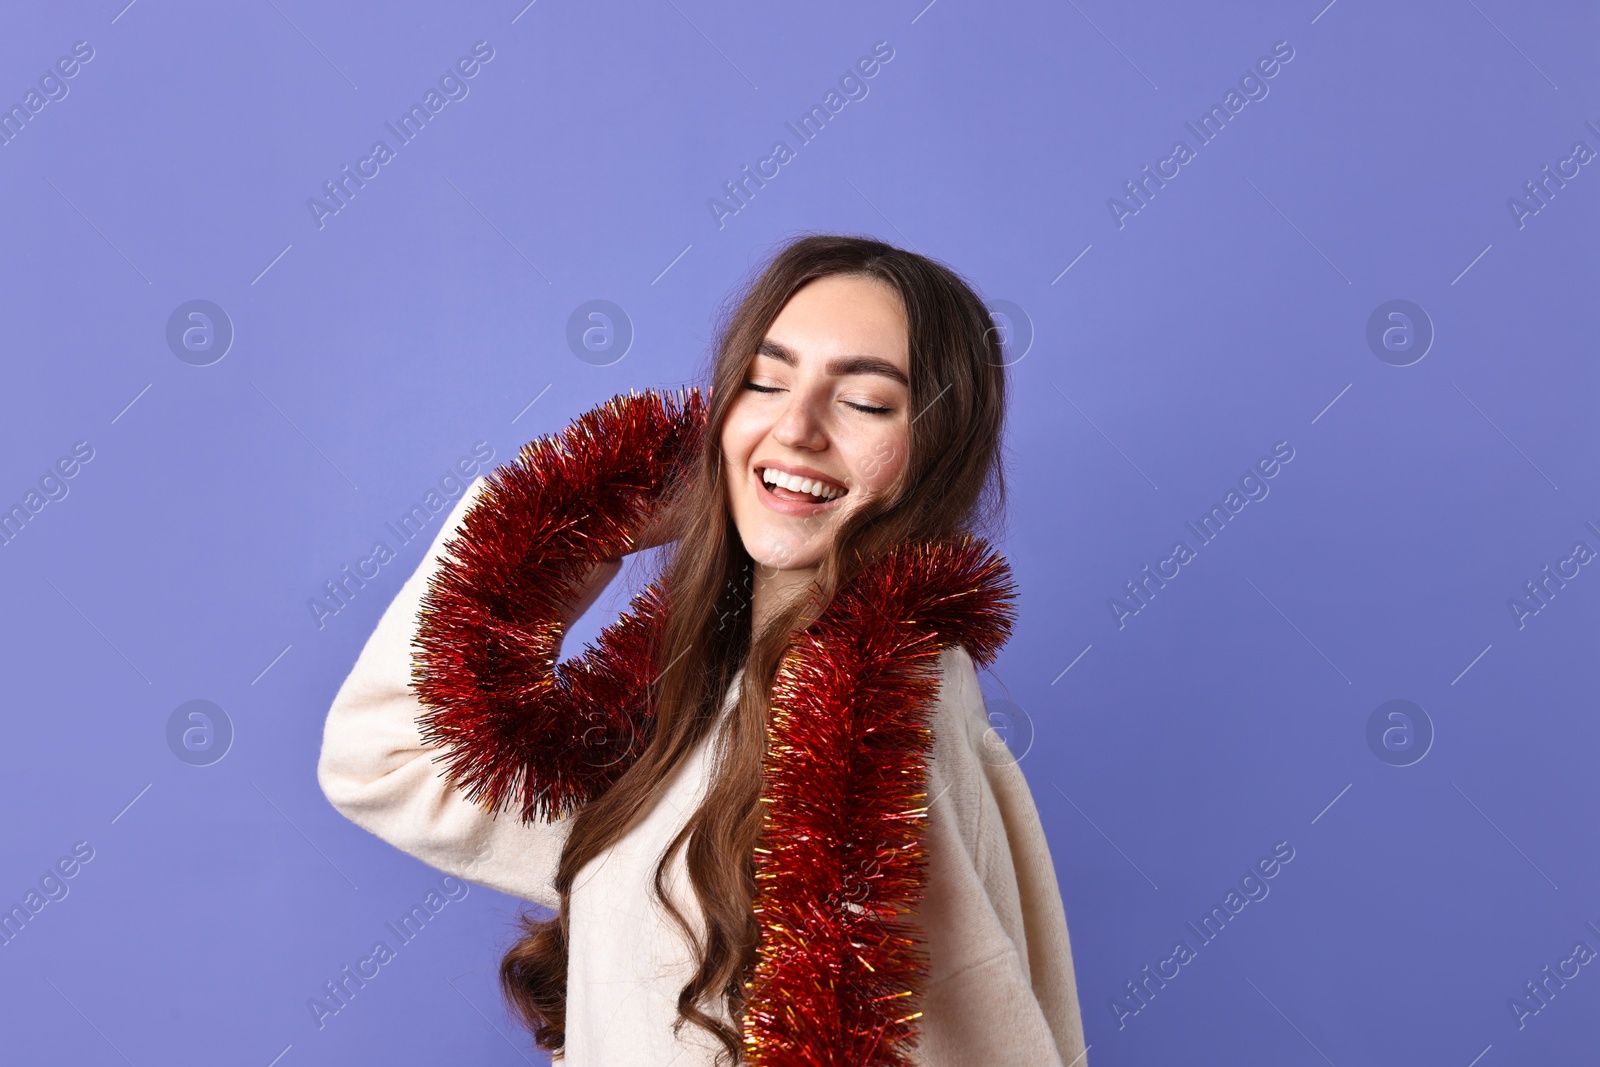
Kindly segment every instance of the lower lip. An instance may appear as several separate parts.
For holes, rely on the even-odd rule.
[[[846,493],[828,500],[814,502],[790,500],[781,498],[768,491],[757,474],[752,471],[756,494],[767,508],[781,514],[804,517],[818,514],[831,508],[843,500]]]

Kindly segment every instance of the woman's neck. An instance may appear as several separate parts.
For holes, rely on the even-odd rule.
[[[752,633],[760,634],[769,621],[778,614],[795,598],[803,595],[818,573],[818,567],[789,570],[773,570],[758,563],[753,566],[752,589]]]

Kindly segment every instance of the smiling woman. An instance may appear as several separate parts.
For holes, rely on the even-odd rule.
[[[841,273],[821,277],[803,286],[789,300],[767,330],[723,424],[721,447],[730,472],[729,509],[746,551],[754,562],[753,609],[758,630],[766,622],[776,601],[809,584],[840,520],[889,491],[906,466],[911,421],[908,328],[903,303],[894,287],[871,275]]]
[[[708,389],[614,397],[471,485],[369,641],[329,713],[318,777],[332,804],[354,821],[442,870],[556,909],[547,919],[527,914],[500,971],[504,993],[537,1042],[570,1067],[849,1064],[865,1067],[966,1067],[981,1063],[1084,1067],[1087,1062],[1065,915],[1052,859],[1026,779],[1014,762],[994,761],[976,669],[992,664],[1011,633],[1014,595],[1006,562],[976,532],[1005,498],[999,454],[1005,407],[1005,361],[988,310],[959,275],[930,259],[863,237],[806,236],[785,247],[751,284],[719,333]],[[632,551],[667,545],[661,572],[583,655],[561,660],[562,638]]]

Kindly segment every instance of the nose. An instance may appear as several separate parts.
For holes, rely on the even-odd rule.
[[[817,408],[820,401],[800,389],[795,389],[790,392],[788,401],[773,428],[772,435],[776,441],[788,447],[816,451],[824,449],[827,443],[825,429]]]

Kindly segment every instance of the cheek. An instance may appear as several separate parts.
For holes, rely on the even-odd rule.
[[[742,424],[735,412],[730,412],[724,424],[720,440],[724,461],[732,471],[742,470],[752,455],[752,450],[759,435],[752,435],[749,427]]]
[[[888,489],[898,479],[908,463],[908,436],[903,428],[894,432],[884,433],[862,443],[857,452],[853,466],[856,476],[864,487],[873,493],[880,493]]]

